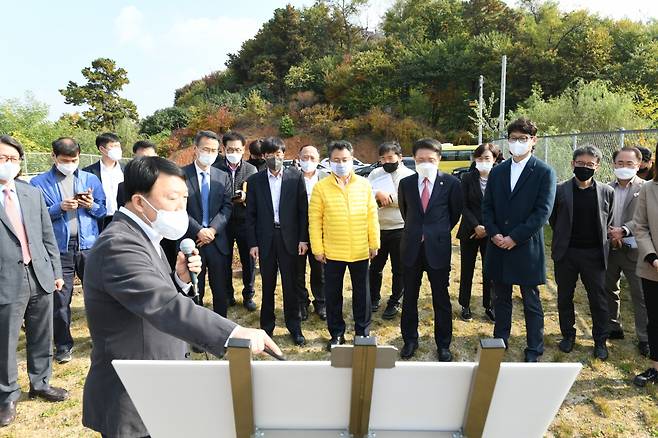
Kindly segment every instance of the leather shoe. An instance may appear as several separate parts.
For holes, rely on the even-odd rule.
[[[236,300],[234,296],[232,296],[228,298],[228,306],[231,307],[236,305]]]
[[[595,358],[600,359],[598,360],[604,361],[608,359],[608,350],[606,345],[605,342],[596,342],[594,348],[594,354]]]
[[[255,311],[257,308],[257,306],[253,299],[249,298],[244,300],[243,305],[248,311]]]
[[[16,416],[16,409],[17,401],[11,401],[10,402],[0,403],[0,427],[4,427],[10,425],[14,420]]]
[[[72,359],[72,349],[67,350],[57,351],[55,352],[54,359],[60,364],[64,364],[70,362]]]
[[[47,388],[40,390],[36,390],[30,387],[29,396],[30,398],[34,398],[39,397],[45,400],[52,402],[60,402],[65,400],[69,398],[69,393],[65,389],[49,386]]]
[[[405,342],[400,352],[400,357],[403,359],[408,359],[414,356],[415,352],[416,351],[418,347],[418,343],[414,341],[409,341],[411,342]]]
[[[308,320],[308,307],[306,304],[302,304],[300,307],[300,317],[302,321],[304,321]]]
[[[565,353],[569,353],[573,350],[575,343],[575,337],[569,336],[564,338],[559,342],[558,346],[559,350]]]
[[[658,383],[658,372],[655,368],[651,367],[642,373],[636,376],[633,381],[634,384],[639,387],[643,387],[647,385],[647,383],[654,383],[654,384]]]
[[[462,306],[461,315],[461,319],[465,321],[472,321],[472,314],[470,308],[471,307],[465,306],[467,307]]]
[[[439,348],[438,351],[438,358],[440,362],[451,362],[453,357],[452,358],[452,354],[448,348]]]
[[[624,331],[620,329],[618,330],[614,330],[610,331],[608,338],[608,339],[615,340],[623,340],[625,337]]]
[[[491,322],[495,322],[495,313],[493,309],[494,308],[485,308],[485,313],[488,318]]]
[[[526,353],[524,356],[524,362],[529,363],[535,363],[539,362],[539,360],[538,356],[532,355]]]
[[[326,308],[326,306],[324,305],[314,305],[315,311],[315,312],[319,317],[323,321],[327,319]]]
[[[346,343],[344,336],[340,335],[342,336],[332,337],[330,340],[327,344],[327,351],[331,351],[332,347],[335,345],[342,345]]]
[[[291,334],[293,341],[297,346],[303,346],[306,344],[306,340],[304,336],[300,333],[301,334]]]
[[[382,315],[382,319],[386,320],[390,320],[394,318],[397,314],[399,310],[399,305],[397,304],[391,304],[389,303],[385,309]]]
[[[380,300],[372,300],[371,305],[371,310],[372,312],[376,312],[379,309],[380,305]]]
[[[641,355],[645,357],[649,357],[650,352],[650,348],[648,342],[644,341],[640,341],[638,344],[638,348]]]

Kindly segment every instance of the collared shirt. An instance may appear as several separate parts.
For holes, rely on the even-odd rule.
[[[207,183],[210,188],[210,167],[206,170],[201,169],[198,165],[196,161],[194,161],[194,164],[197,176],[199,188],[201,189],[203,182],[203,180],[202,173],[206,173]]]
[[[229,170],[230,170],[231,174],[231,180],[234,181],[235,179],[235,174],[241,165],[242,164],[242,160],[236,164],[235,165],[230,162],[226,159],[225,158],[226,165]]]
[[[351,179],[352,173],[350,173],[347,177],[345,181],[341,180],[343,179],[339,177],[334,174],[332,174],[336,180],[339,186],[339,187],[343,188],[347,185],[348,185]]]
[[[310,178],[309,178],[304,175],[304,181],[306,189],[307,197],[309,204],[310,200],[313,189],[315,185],[319,180],[319,173],[316,169],[314,173]]]
[[[513,191],[524,169],[532,154],[529,154],[526,158],[517,163],[512,159],[510,171],[510,178],[511,190]]]
[[[272,201],[274,216],[274,223],[280,223],[279,216],[279,208],[281,192],[281,188],[283,169],[279,172],[275,177],[268,168],[267,172]]]
[[[434,173],[428,177],[427,176],[428,182],[428,189],[430,196],[432,193],[433,189],[436,178],[438,174],[438,170],[436,173]],[[424,184],[425,178],[421,178],[419,174],[418,183],[419,195],[420,195],[422,199],[422,193],[424,188]]]
[[[100,162],[100,170],[102,187],[106,197],[106,216],[112,216],[117,209],[117,198],[118,184],[124,181],[124,175],[118,162],[117,161],[113,167],[106,167],[102,160]]]
[[[22,222],[22,212],[20,206],[19,199],[16,192],[15,184],[12,181],[8,184],[3,184],[5,185],[0,184],[0,203],[4,209],[5,205],[5,195],[4,191],[6,187],[9,187],[10,191],[9,195],[15,203],[18,208],[18,213]]]
[[[624,226],[623,217],[624,213],[624,209],[627,197],[630,191],[631,186],[637,184],[637,176],[634,176],[628,183],[626,187],[624,187],[620,184],[618,178],[613,182],[614,192],[613,215],[613,226],[618,227],[622,227],[626,229],[627,235],[632,232],[625,227]]]
[[[160,242],[162,241],[162,236],[134,213],[125,207],[120,207],[118,211],[126,215],[136,222],[139,227],[143,230],[159,256],[162,257]],[[179,277],[177,273],[174,276],[176,282],[183,292],[187,293],[191,287],[191,283],[184,283]]]

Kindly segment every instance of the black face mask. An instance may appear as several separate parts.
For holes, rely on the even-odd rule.
[[[250,159],[246,161],[257,167],[259,167],[265,164],[265,160],[261,158],[250,158]]]
[[[593,177],[595,170],[590,168],[584,167],[574,167],[574,168],[573,172],[577,179],[583,182],[587,181],[588,180]]]
[[[392,173],[394,172],[398,169],[399,165],[399,162],[396,162],[392,163],[384,163],[383,162],[382,167],[386,173]]]
[[[274,157],[272,157],[265,159],[265,161],[267,166],[271,171],[276,172],[280,171],[283,166],[283,159]]]

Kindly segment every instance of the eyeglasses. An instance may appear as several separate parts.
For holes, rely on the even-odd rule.
[[[20,162],[22,158],[18,157],[4,155],[0,155],[0,163],[5,163],[9,161],[10,162],[14,164],[16,164]]]
[[[511,136],[507,138],[510,141],[516,141],[527,142],[529,141],[531,137],[529,136]]]
[[[585,167],[591,169],[595,169],[598,165],[598,163],[591,162],[575,161],[574,163],[575,167]]]

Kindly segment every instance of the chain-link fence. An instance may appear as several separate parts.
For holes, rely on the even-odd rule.
[[[31,177],[49,170],[53,164],[52,155],[51,153],[43,152],[26,152],[22,164],[22,171],[21,176],[28,181]],[[80,154],[79,168],[83,168],[92,164],[100,159],[102,155],[92,154]],[[125,163],[129,159],[122,159],[121,161]]]
[[[580,146],[593,145],[602,150],[603,160],[600,168],[597,172],[597,179],[601,181],[608,181],[614,178],[612,167],[612,156],[614,152],[624,146],[640,146],[648,148],[655,153],[655,149],[658,142],[658,129],[640,130],[623,130],[616,131],[594,132],[557,135],[539,137],[535,149],[534,155],[545,161],[555,169],[559,181],[566,180],[572,176],[571,164],[573,151]],[[500,139],[493,142],[498,145],[507,157],[509,153],[506,139]]]

